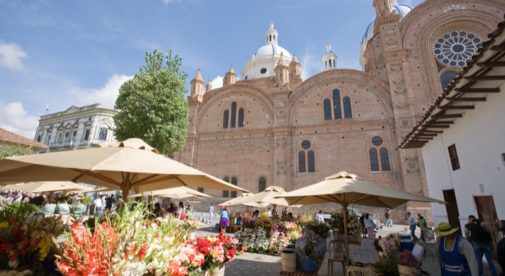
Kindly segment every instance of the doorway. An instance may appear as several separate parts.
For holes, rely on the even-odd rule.
[[[443,190],[444,201],[446,202],[446,210],[448,217],[448,222],[454,227],[459,227],[459,231],[458,229],[459,234],[461,234],[461,228],[460,224],[458,207],[454,189],[450,189],[452,190]]]
[[[481,219],[482,224],[491,232],[495,245],[498,239],[498,232],[496,228],[495,223],[498,218],[494,202],[493,196],[474,196],[474,199],[479,219]]]

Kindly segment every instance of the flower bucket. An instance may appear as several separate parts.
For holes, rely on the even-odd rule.
[[[299,262],[300,266],[300,270],[304,272],[308,272],[311,273],[316,272],[317,268],[317,264],[313,261],[309,259],[303,259]]]
[[[411,267],[403,265],[398,264],[398,270],[400,275],[403,276],[416,276],[420,275],[420,269],[415,267]]]
[[[282,272],[295,272],[296,270],[296,258],[297,256],[294,250],[289,249],[283,249],[281,253]]]
[[[222,267],[215,269],[217,270],[209,271],[204,271],[203,275],[206,276],[224,276],[225,274],[225,266],[222,266]]]

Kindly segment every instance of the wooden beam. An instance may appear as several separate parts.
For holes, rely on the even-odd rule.
[[[440,121],[432,120],[427,122],[429,124],[454,124],[454,121]]]
[[[501,44],[502,45],[495,45],[490,48],[493,51],[505,51],[505,45]]]
[[[448,128],[451,126],[449,125],[427,125],[424,127],[429,128]]]
[[[455,114],[442,114],[435,117],[438,118],[448,118],[446,119],[455,118],[462,118],[463,116],[463,114],[459,113]]]
[[[486,76],[471,76],[465,77],[466,80],[479,81],[486,81],[501,80],[505,80],[505,75],[494,75],[490,76],[488,75]]]
[[[494,88],[457,88],[454,90],[458,92],[471,93],[498,93],[500,92],[500,88],[496,88],[492,87]]]
[[[435,133],[418,133],[415,135],[420,136],[436,136],[439,134]]]
[[[448,110],[461,110],[474,109],[474,106],[472,105],[449,105],[451,106],[445,105],[447,106],[440,106],[441,109]]]
[[[485,67],[505,67],[505,61],[487,61],[485,62],[481,62],[477,63],[478,66]]]
[[[486,97],[449,97],[446,99],[453,101],[470,102],[481,102],[486,101]]]
[[[423,130],[418,133],[434,134],[438,134],[443,133],[443,131],[427,130]]]

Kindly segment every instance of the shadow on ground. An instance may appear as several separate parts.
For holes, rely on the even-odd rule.
[[[276,256],[263,255],[261,254],[245,253],[244,255],[238,257],[228,264],[226,265],[225,274],[226,276],[237,275],[243,276],[246,275],[279,275],[281,267],[281,262],[280,257]]]

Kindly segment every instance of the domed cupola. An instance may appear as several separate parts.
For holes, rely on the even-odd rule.
[[[363,69],[365,68],[366,62],[365,56],[365,52],[367,48],[368,43],[372,38],[375,34],[374,31],[375,23],[378,17],[385,16],[390,13],[394,13],[400,16],[400,20],[404,18],[412,9],[412,7],[405,5],[399,5],[396,0],[373,0],[374,6],[376,13],[376,17],[368,25],[362,38],[360,50],[360,63]]]
[[[331,45],[332,44],[328,43],[326,45],[326,52],[322,59],[324,64],[324,70],[336,69],[337,68],[336,66],[337,56],[335,52],[331,50]]]
[[[278,32],[275,28],[273,23],[270,23],[269,28],[265,34],[265,45],[259,48],[258,50],[244,66],[241,73],[242,80],[247,80],[275,76],[274,69],[279,62],[280,57],[283,59],[283,63],[288,64],[291,62],[292,58],[291,54],[284,48],[278,45]]]

